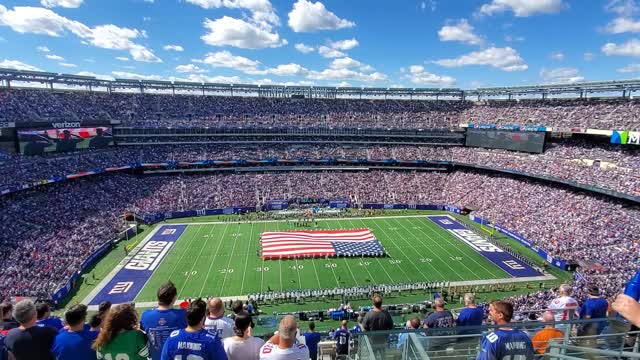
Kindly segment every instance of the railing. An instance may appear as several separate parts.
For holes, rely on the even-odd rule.
[[[536,352],[535,357],[539,359],[640,359],[636,338],[640,331],[630,331],[630,325],[622,319],[616,318],[575,320],[551,323],[535,321],[514,323],[503,326],[458,327],[439,329],[398,330],[354,333],[353,345],[349,357],[351,359],[407,359],[411,360],[434,359],[475,359],[480,351],[483,337],[498,328],[507,327],[522,330],[531,337],[546,325],[553,325],[564,334],[561,338],[554,339],[540,352]],[[538,346],[545,346],[541,342]]]

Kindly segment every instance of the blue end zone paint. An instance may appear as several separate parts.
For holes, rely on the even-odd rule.
[[[187,225],[166,225],[158,229],[151,238],[144,245],[109,282],[90,302],[89,305],[97,305],[103,301],[110,301],[114,304],[132,302],[150,278],[155,270],[170,250],[173,245],[186,229]]]
[[[446,215],[440,216],[427,216],[430,220],[453,235],[458,239],[462,241],[499,267],[514,277],[526,277],[541,276],[541,274],[530,266],[492,244],[472,231],[467,229],[453,217]]]

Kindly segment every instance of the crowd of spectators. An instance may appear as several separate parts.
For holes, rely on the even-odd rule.
[[[0,197],[0,220],[3,226],[0,260],[6,269],[0,276],[0,295],[4,298],[17,295],[46,297],[56,290],[76,271],[83,260],[122,229],[121,216],[126,210],[142,214],[235,206],[257,206],[271,199],[324,198],[348,197],[353,205],[368,203],[430,203],[466,206],[475,209],[476,214],[517,232],[530,240],[533,244],[548,251],[551,256],[580,261],[585,273],[609,296],[615,293],[638,266],[637,257],[640,245],[635,235],[640,231],[640,213],[637,208],[606,198],[509,177],[487,175],[479,172],[457,171],[450,174],[437,172],[372,171],[348,172],[330,171],[318,172],[250,173],[214,175],[144,176],[109,174],[42,187]]]
[[[634,99],[538,99],[466,101],[454,100],[382,100],[360,99],[298,99],[280,98],[117,93],[77,92],[57,92],[38,90],[5,90],[0,92],[0,121],[24,122],[30,121],[87,120],[121,120],[125,125],[155,127],[161,126],[180,127],[206,126],[211,127],[300,127],[315,128],[324,127],[425,129],[457,127],[461,123],[515,123],[523,125],[540,125],[557,128],[639,129],[640,104]]]

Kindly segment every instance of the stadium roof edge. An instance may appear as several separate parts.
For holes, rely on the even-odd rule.
[[[102,87],[110,89],[149,89],[205,91],[252,93],[274,97],[284,97],[296,94],[302,94],[312,97],[336,97],[341,95],[358,96],[426,96],[435,97],[442,96],[463,99],[468,96],[486,97],[501,96],[540,95],[544,98],[548,95],[567,94],[580,94],[581,97],[589,93],[601,93],[622,92],[622,96],[630,96],[631,92],[640,90],[640,80],[601,81],[564,84],[550,84],[508,87],[490,87],[465,90],[457,88],[419,88],[343,87],[285,85],[230,84],[163,80],[125,79],[119,78],[111,80],[97,78],[92,76],[75,75],[36,71],[7,69],[0,68],[0,81],[4,82],[5,87],[9,87],[11,82],[27,82],[48,84],[53,90],[53,84],[60,84],[90,87]]]

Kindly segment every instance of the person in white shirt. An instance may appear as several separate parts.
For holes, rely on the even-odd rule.
[[[278,333],[272,337],[269,341],[264,344],[260,350],[260,360],[308,360],[310,356],[307,346],[296,341],[296,332],[298,327],[294,317],[291,315],[287,315],[280,321]]]
[[[224,316],[224,306],[222,300],[219,298],[211,298],[208,305],[209,313],[205,321],[204,328],[210,333],[218,336],[221,340],[233,336],[234,320]]]
[[[224,339],[223,343],[225,351],[229,360],[259,360],[260,356],[260,348],[266,343],[262,339],[251,336],[251,329],[252,317],[247,311],[241,311],[235,315],[235,321],[234,336],[230,337]]]
[[[559,297],[551,301],[549,305],[549,309],[553,310],[554,316],[554,321],[563,321],[576,318],[576,313],[578,306],[578,301],[572,297],[571,298],[573,288],[567,284],[562,284],[559,288]]]

